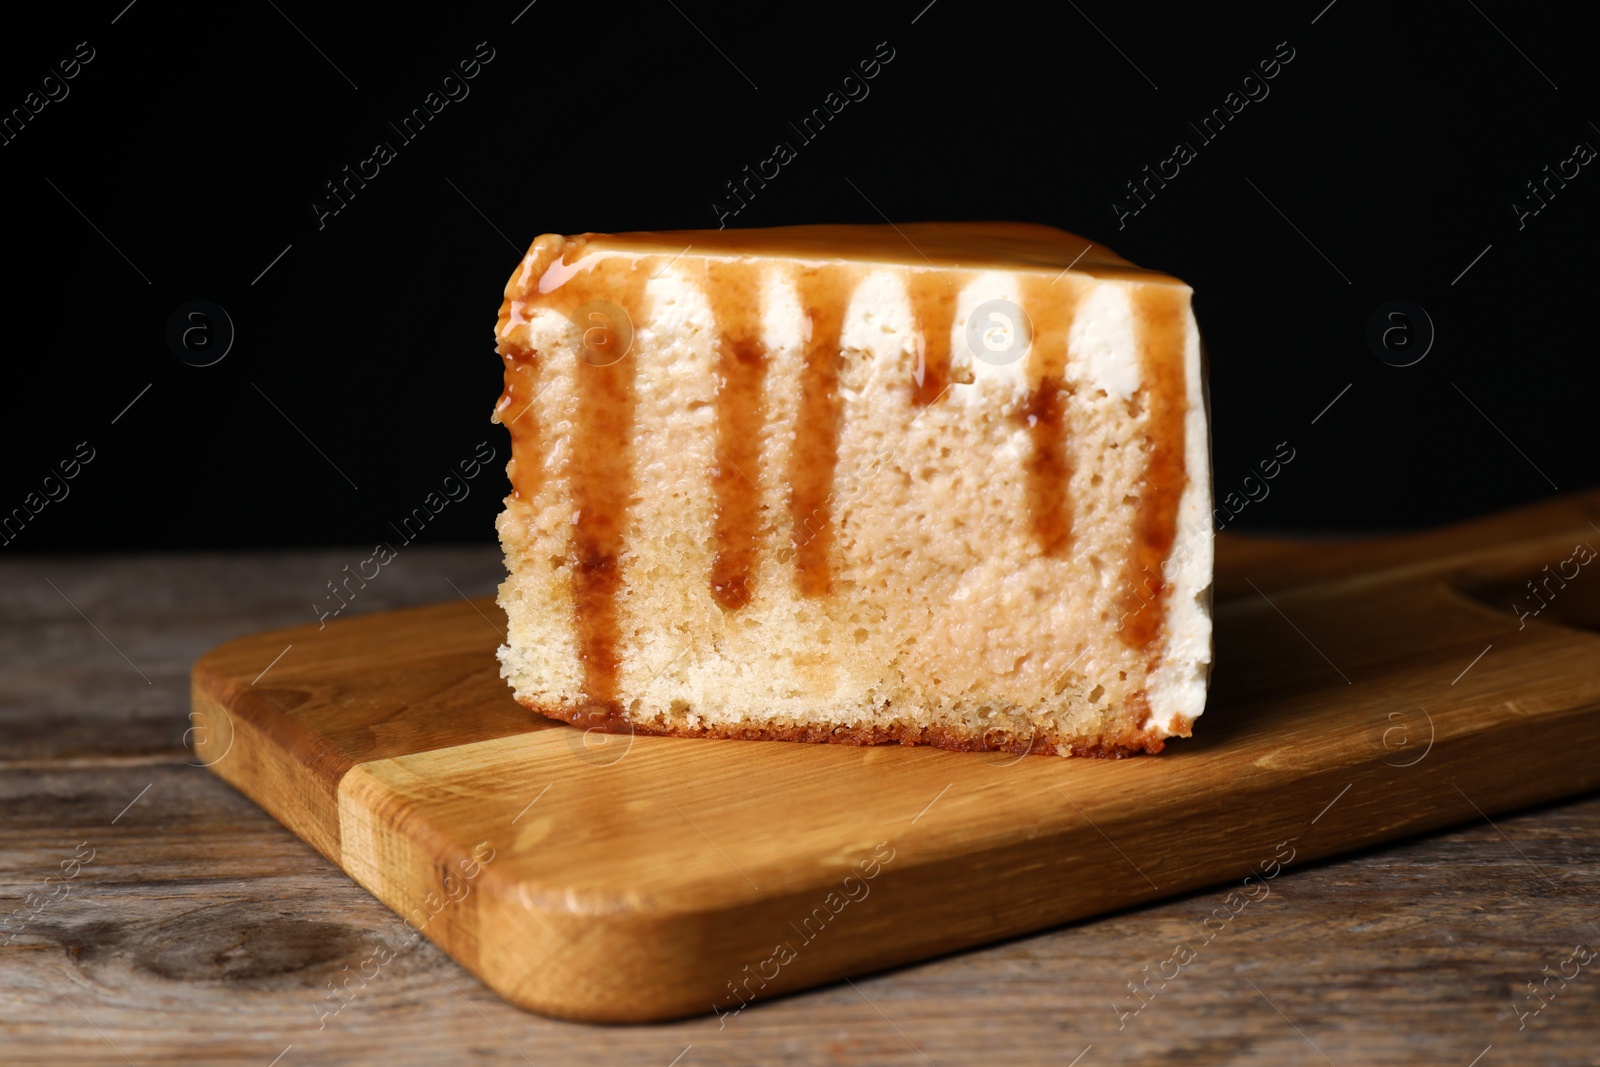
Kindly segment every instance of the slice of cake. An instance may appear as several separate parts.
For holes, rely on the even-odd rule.
[[[509,281],[496,332],[506,383],[493,417],[511,431],[510,494],[498,525],[510,575],[498,594],[510,627],[499,659],[518,701],[540,714],[610,731],[1111,756],[1160,751],[1167,737],[1187,735],[1204,705],[1210,662],[1211,511],[1207,420],[1199,338],[1187,286],[1054,228],[1012,222],[539,236]]]

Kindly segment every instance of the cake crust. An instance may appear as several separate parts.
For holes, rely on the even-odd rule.
[[[592,729],[614,735],[667,736],[762,741],[844,744],[854,746],[897,744],[963,752],[999,752],[1017,755],[1050,755],[1116,759],[1143,754],[1159,754],[1165,748],[1165,738],[1145,729],[1125,729],[1090,740],[1062,736],[1056,731],[1046,730],[1021,740],[1006,730],[991,730],[977,733],[949,726],[906,723],[804,726],[745,723],[735,725],[674,723],[663,719],[637,722],[618,709],[592,705],[588,709],[568,708],[522,700],[523,707],[539,715],[585,729]],[[1191,737],[1192,720],[1168,736]]]

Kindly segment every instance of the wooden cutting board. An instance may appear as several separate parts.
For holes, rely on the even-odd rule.
[[[1164,755],[1116,761],[780,743],[596,735],[534,716],[515,705],[494,660],[504,620],[488,598],[252,635],[212,650],[193,669],[194,743],[199,759],[278,818],[511,1002],[537,1011],[584,1020],[638,1021],[705,1013],[1218,883],[1241,882],[1204,931],[1265,893],[1280,872],[1324,856],[1596,788],[1600,775],[1600,562],[1580,562],[1585,544],[1600,548],[1600,491],[1455,527],[1375,542],[1290,543],[1219,537],[1214,688],[1193,740],[1173,742]],[[387,962],[377,957],[361,966],[369,979]]]

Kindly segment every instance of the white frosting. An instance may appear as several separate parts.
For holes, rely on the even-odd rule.
[[[950,350],[952,374],[969,371],[973,379],[971,384],[953,384],[950,389],[950,399],[969,404],[985,402],[998,386],[1003,386],[1018,400],[1027,393],[1028,348],[1020,346],[1004,355],[1010,362],[1001,363],[976,356],[967,342],[968,327],[979,308],[988,302],[999,300],[1022,305],[1021,295],[1013,273],[998,271],[979,272],[957,297]],[[978,330],[988,323],[977,323]]]
[[[1132,306],[1127,294],[1127,286],[1111,283],[1095,284],[1079,304],[1068,337],[1068,377],[1074,380],[1090,382],[1121,400],[1128,401],[1141,386],[1142,368],[1138,353]]]
[[[1167,601],[1166,643],[1161,663],[1153,673],[1148,695],[1156,727],[1169,735],[1176,732],[1175,716],[1198,717],[1204,709],[1213,651],[1211,608],[1214,539],[1212,520],[1211,465],[1198,327],[1191,310],[1188,315],[1185,360],[1188,408],[1185,425],[1185,457],[1188,483],[1180,499],[1177,537],[1165,571],[1171,586]]]

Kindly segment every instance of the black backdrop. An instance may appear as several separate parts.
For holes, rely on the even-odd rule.
[[[798,153],[729,223],[1015,218],[1057,224],[1190,281],[1211,357],[1216,476],[1225,494],[1286,441],[1296,457],[1235,522],[1239,529],[1373,530],[1441,521],[1596,483],[1593,251],[1600,173],[1579,144],[1600,148],[1591,24],[1573,24],[1564,8],[1486,0],[1404,5],[1364,0],[1185,5],[1079,0],[1056,6],[946,0],[785,8],[663,0],[620,6],[557,0],[358,7],[261,0],[226,6],[114,0],[22,16],[11,13],[0,50],[6,287],[2,509],[47,502],[4,546],[10,552],[373,542],[483,440],[505,455],[504,433],[487,422],[501,372],[490,334],[502,287],[520,252],[538,232],[713,227],[724,184],[789,140]],[[166,334],[175,311],[198,299],[225,310],[235,335],[224,359],[203,368],[180,360]],[[428,527],[427,541],[489,540],[504,480],[494,469]],[[395,151],[334,215],[324,186],[361,167],[381,139]],[[842,87],[855,95],[808,145],[788,126]],[[1382,359],[1367,337],[1373,312],[1394,299],[1411,302]],[[388,124],[431,101],[440,110],[409,143]],[[1177,174],[1138,203],[1124,189],[1149,168]],[[885,48],[893,53],[869,83],[842,80]],[[1220,107],[1229,121],[1208,140],[1189,125]],[[1194,158],[1164,165],[1181,139]],[[46,481],[64,460],[76,478]],[[211,321],[212,354],[228,328]]]

